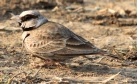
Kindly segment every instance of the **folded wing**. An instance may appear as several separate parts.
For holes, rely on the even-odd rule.
[[[33,31],[35,35],[33,36],[35,37],[29,37],[26,39],[26,43],[27,41],[28,43],[27,47],[31,50],[31,52],[39,54],[50,53],[57,55],[71,55],[90,54],[95,53],[95,54],[99,52],[101,50],[97,48],[89,42],[83,38],[75,34],[65,27],[59,24],[56,24],[52,22],[49,22],[41,26],[38,30],[34,31]]]

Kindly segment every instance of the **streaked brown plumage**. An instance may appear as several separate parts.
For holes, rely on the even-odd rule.
[[[27,51],[34,55],[43,59],[49,58],[52,59],[67,59],[76,56],[82,55],[97,54],[103,54],[104,52],[96,47],[91,43],[80,36],[77,35],[64,26],[60,24],[53,22],[49,21],[43,16],[38,12],[36,11],[28,10],[30,11],[25,11],[23,12],[18,16],[17,17],[18,22],[23,30],[22,39],[23,39],[23,43]]]
[[[101,51],[98,49],[93,45],[81,37],[75,34],[65,27],[59,24],[52,22],[49,21],[38,28],[34,30],[30,31],[26,31],[23,33],[27,33],[28,36],[24,39],[24,44],[28,52],[30,52],[35,55],[43,55],[41,54],[47,55],[44,57],[56,58],[56,54],[58,57],[61,56],[67,58],[67,56],[71,56],[88,54],[98,53]]]

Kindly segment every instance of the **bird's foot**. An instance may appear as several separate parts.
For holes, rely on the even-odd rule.
[[[51,69],[60,68],[66,68],[66,65],[63,63],[58,62],[51,59],[47,59],[49,58],[42,60],[44,59],[36,58],[38,57],[33,57],[33,59],[30,59],[30,67],[35,68],[37,68],[42,67]]]
[[[57,68],[62,69],[69,68],[63,63],[61,63],[57,61],[55,61],[51,59],[49,59],[45,60],[44,64],[45,63],[42,67],[53,69]]]

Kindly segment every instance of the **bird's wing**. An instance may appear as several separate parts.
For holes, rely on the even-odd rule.
[[[95,53],[98,49],[93,45],[89,42],[83,38],[75,34],[65,27],[59,24],[58,24],[51,22],[47,22],[47,23],[41,26],[37,29],[31,32],[33,33],[30,34],[35,34],[31,36],[31,35],[26,38],[25,43],[26,41],[26,46],[32,51],[35,53],[52,53],[62,55],[71,55],[82,54],[86,54]]]
[[[96,47],[92,44],[83,38],[77,35],[72,32],[70,33],[74,34],[69,38],[66,40],[66,45],[65,43],[66,47],[60,50],[54,52],[54,53],[62,55],[67,55],[65,54],[70,55],[77,55],[80,54],[78,55],[82,54],[80,55],[84,54],[82,55],[87,54],[96,54],[100,52],[101,50]]]

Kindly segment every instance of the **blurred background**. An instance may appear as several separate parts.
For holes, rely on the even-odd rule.
[[[80,4],[84,4],[84,1],[82,0],[32,0],[34,1],[30,0],[1,0],[0,3],[0,11],[1,19],[3,16],[7,16],[10,12],[16,13],[14,14],[17,14],[23,11],[24,10],[37,10],[35,9],[40,10],[52,10],[56,7],[62,7],[64,9],[70,5],[74,3]]]
[[[19,14],[23,11],[26,10],[38,10],[43,13],[47,15],[47,17],[50,17],[52,15],[53,19],[55,17],[63,16],[62,17],[67,19],[65,20],[82,21],[86,21],[86,22],[91,20],[97,20],[101,19],[101,20],[105,18],[106,19],[108,19],[108,16],[113,16],[117,18],[121,18],[130,17],[128,16],[136,17],[137,9],[137,1],[135,0],[32,0],[1,0],[0,3],[0,20],[4,20],[8,18],[10,18],[10,13]],[[103,23],[103,22],[96,23],[95,21],[95,24],[108,24],[112,22]]]

